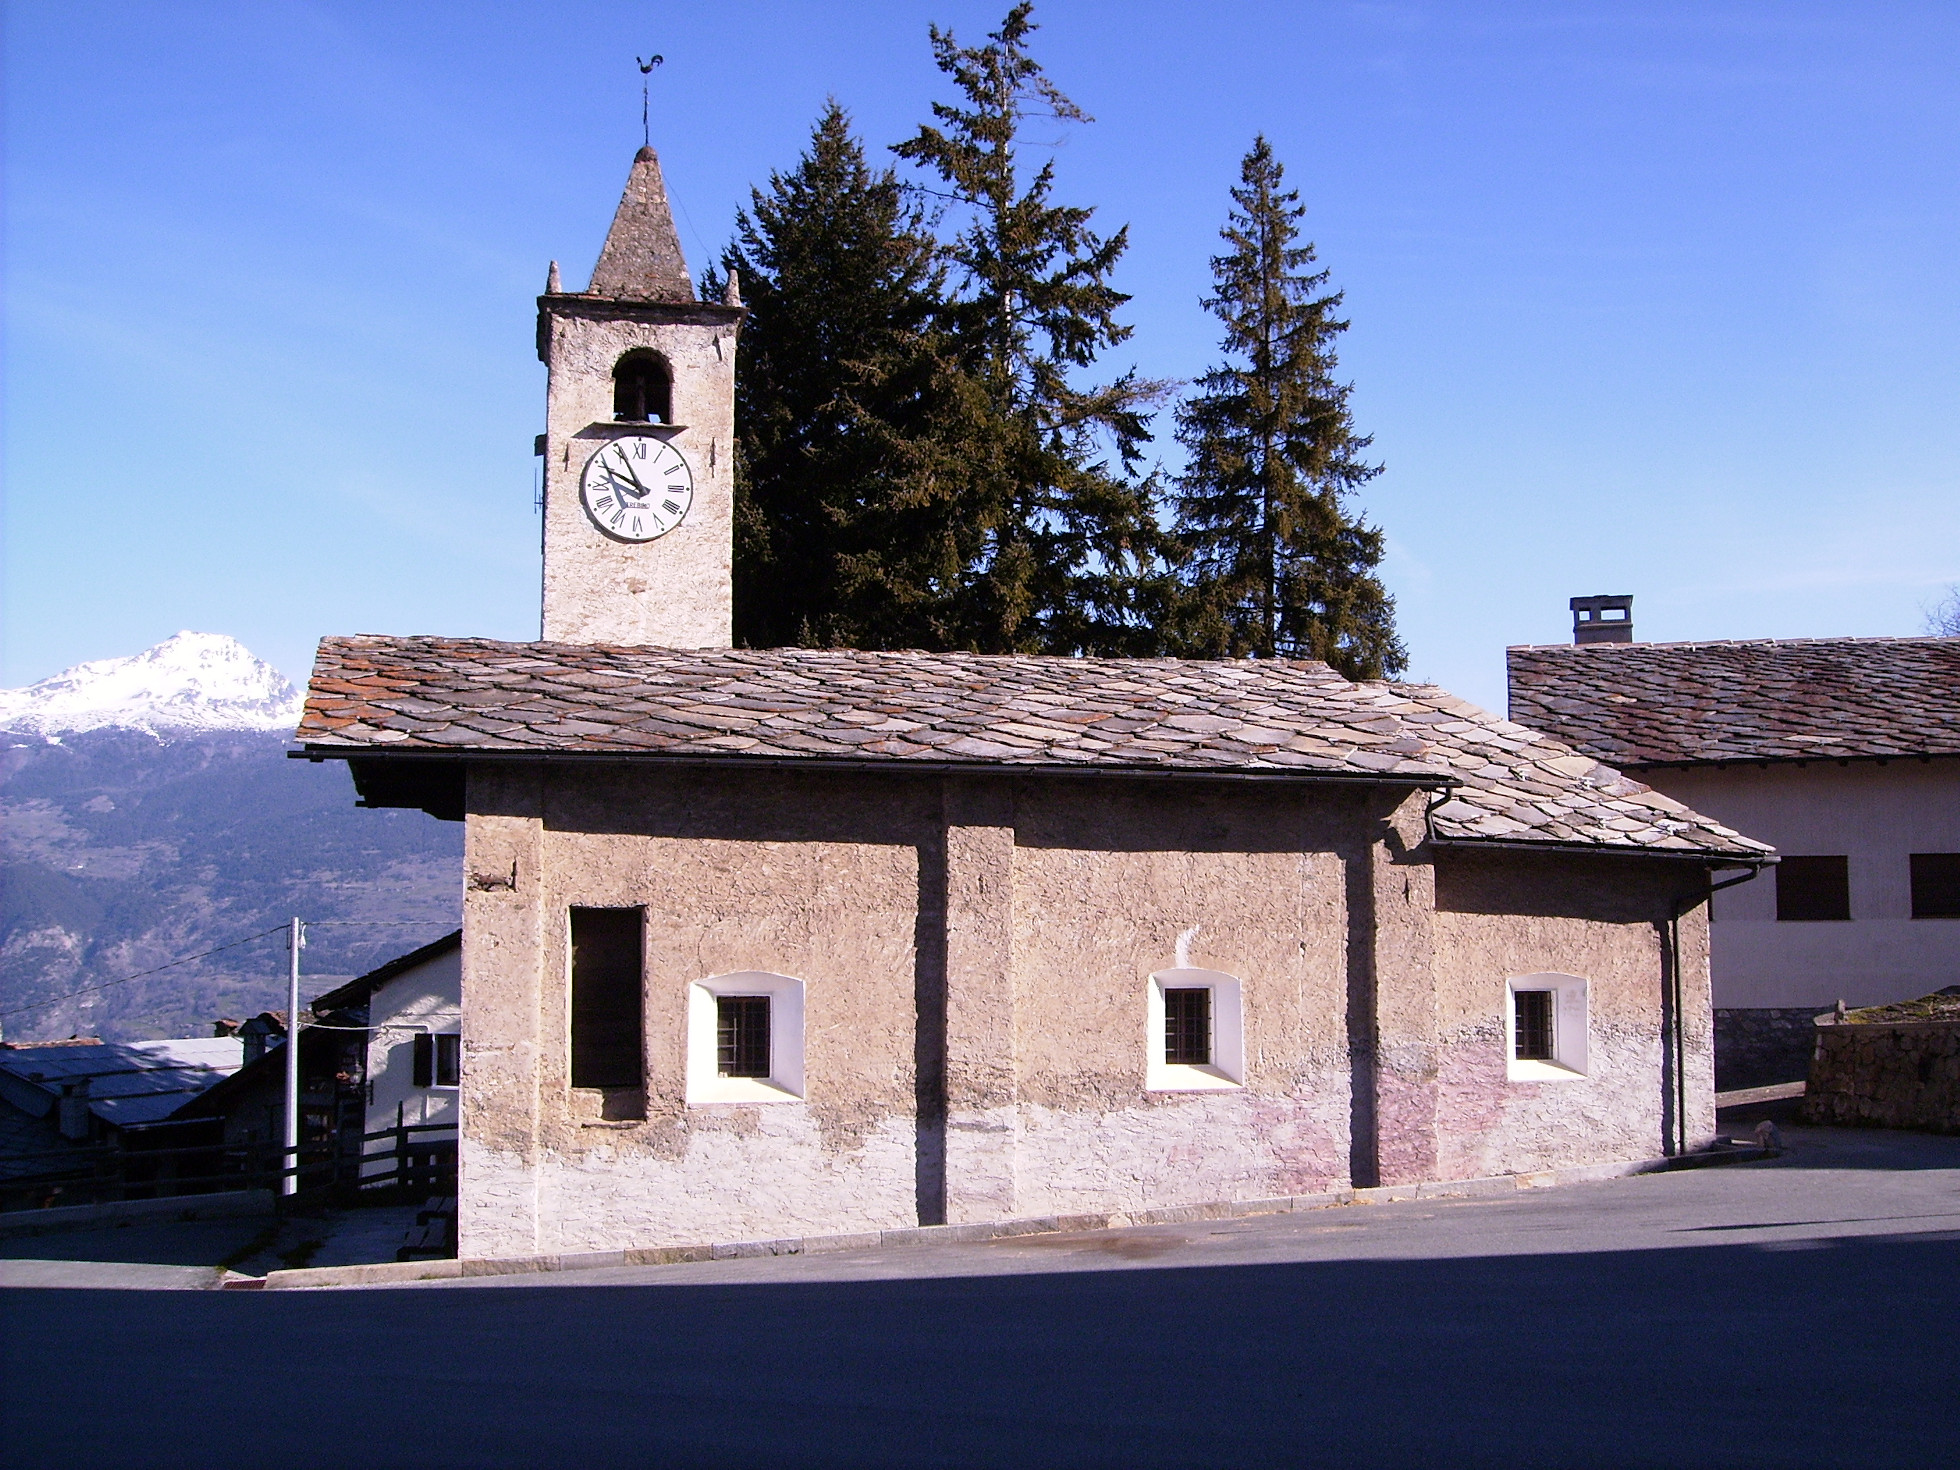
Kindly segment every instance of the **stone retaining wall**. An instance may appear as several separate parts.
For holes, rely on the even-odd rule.
[[[1731,1091],[1805,1080],[1815,1045],[1814,1020],[1820,1008],[1813,1006],[1790,1008],[1719,1008],[1714,1011],[1715,1085],[1718,1091]]]
[[[1960,1020],[1900,1023],[1836,1023],[1816,1026],[1816,1045],[1802,1114],[1807,1122],[1851,1126],[1874,1126],[1960,1133]]]

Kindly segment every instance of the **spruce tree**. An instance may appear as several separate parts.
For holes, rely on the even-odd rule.
[[[719,297],[728,271],[737,271],[748,311],[737,360],[735,637],[744,646],[951,647],[959,569],[977,552],[978,536],[962,529],[939,441],[957,419],[958,384],[936,322],[944,276],[928,226],[891,171],[873,172],[842,108],[833,100],[826,106],[796,167],[754,191],[720,266],[704,279],[704,295]]]
[[[960,226],[944,247],[960,288],[941,317],[956,347],[963,380],[960,409],[947,422],[963,446],[957,454],[963,525],[983,539],[962,569],[958,644],[990,652],[1145,653],[1157,651],[1159,636],[1146,604],[1160,539],[1153,511],[1154,485],[1137,473],[1151,401],[1162,389],[1129,373],[1101,386],[1079,387],[1076,376],[1131,333],[1115,315],[1128,298],[1108,281],[1127,244],[1126,228],[1105,239],[1090,228],[1092,209],[1055,204],[1052,159],[1023,183],[1020,151],[1028,118],[1074,123],[1090,119],[1053,84],[1028,51],[1031,4],[1017,4],[983,46],[967,48],[935,26],[930,33],[936,63],[955,83],[962,101],[932,105],[935,120],[893,151],[936,176]]]
[[[1349,507],[1352,493],[1382,471],[1363,457],[1372,439],[1356,433],[1347,402],[1352,386],[1337,381],[1335,340],[1350,324],[1336,316],[1343,293],[1328,291],[1329,271],[1317,270],[1313,243],[1299,240],[1303,211],[1297,191],[1283,190],[1283,170],[1263,135],[1246,156],[1222,237],[1230,248],[1212,261],[1215,291],[1203,304],[1224,323],[1224,362],[1199,380],[1198,390],[1178,411],[1178,437],[1190,454],[1177,494],[1177,531],[1187,561],[1177,640],[1181,652],[1202,657],[1303,657],[1323,660],[1349,678],[1379,678],[1403,671],[1407,657],[1394,629],[1394,603],[1374,572],[1383,555],[1383,535]]]

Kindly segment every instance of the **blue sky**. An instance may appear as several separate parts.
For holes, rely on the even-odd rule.
[[[1217,333],[1198,305],[1239,157],[1260,128],[1274,139],[1353,324],[1341,351],[1358,421],[1388,468],[1364,496],[1392,547],[1385,569],[1417,675],[1501,706],[1503,646],[1565,639],[1571,594],[1631,591],[1644,638],[1910,634],[1960,567],[1960,13],[1952,3],[1340,3],[1181,5],[1049,0],[1036,52],[1096,123],[1059,134],[1059,195],[1132,230],[1121,278],[1135,335],[1108,363],[1187,380],[1211,363]],[[5,639],[0,684],[21,685],[80,660],[134,652],[183,627],[231,633],[297,678],[328,631],[535,636],[538,538],[530,447],[543,413],[532,304],[552,257],[584,282],[639,138],[637,54],[659,50],[653,126],[693,267],[720,246],[749,187],[794,160],[827,93],[841,99],[874,149],[906,136],[945,89],[926,46],[933,20],[977,41],[1005,4],[101,4],[18,0],[6,17]]]

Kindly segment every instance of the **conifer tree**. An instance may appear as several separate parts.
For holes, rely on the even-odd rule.
[[[1383,535],[1349,507],[1352,493],[1382,471],[1363,457],[1372,439],[1356,433],[1347,402],[1352,387],[1336,380],[1335,338],[1350,325],[1336,316],[1343,294],[1326,290],[1330,272],[1315,269],[1314,245],[1298,239],[1303,210],[1267,140],[1261,135],[1246,156],[1222,237],[1230,248],[1212,261],[1215,293],[1203,303],[1224,323],[1224,363],[1205,375],[1178,413],[1178,437],[1190,454],[1177,494],[1177,530],[1187,561],[1177,640],[1180,652],[1203,657],[1300,657],[1324,660],[1349,678],[1380,678],[1404,670],[1407,657],[1394,629],[1394,603],[1373,571],[1383,556]]]
[[[1108,281],[1128,242],[1125,228],[1104,240],[1090,227],[1093,210],[1054,203],[1052,159],[1023,182],[1020,154],[1026,120],[1087,121],[1087,116],[1054,85],[1028,51],[1031,4],[1021,3],[979,47],[961,47],[950,32],[930,31],[935,60],[958,88],[960,102],[933,104],[934,121],[893,150],[935,176],[960,225],[944,248],[959,285],[941,318],[957,348],[963,380],[961,410],[949,420],[958,436],[963,524],[984,539],[962,570],[959,644],[984,652],[1145,653],[1156,651],[1159,636],[1145,605],[1160,539],[1153,513],[1154,484],[1137,473],[1151,402],[1162,390],[1131,372],[1101,386],[1079,387],[1076,376],[1131,333],[1115,316],[1128,298]]]
[[[957,418],[958,384],[936,322],[944,276],[928,226],[891,171],[873,172],[842,108],[832,100],[813,129],[808,149],[788,174],[774,173],[737,220],[736,237],[704,281],[704,295],[719,297],[728,271],[737,271],[748,311],[737,360],[735,637],[746,646],[950,647],[960,568],[977,552],[979,537],[961,528],[938,442]]]

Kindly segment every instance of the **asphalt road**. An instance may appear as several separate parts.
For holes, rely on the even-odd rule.
[[[1122,1467],[1441,1466],[1927,1467],[1960,1463],[1960,1395],[1952,1365],[1960,1311],[1960,1138],[1803,1131],[1784,1160],[1484,1199],[1416,1202],[1097,1234],[329,1292],[22,1289],[4,1295],[4,1460],[10,1467],[413,1466]]]

